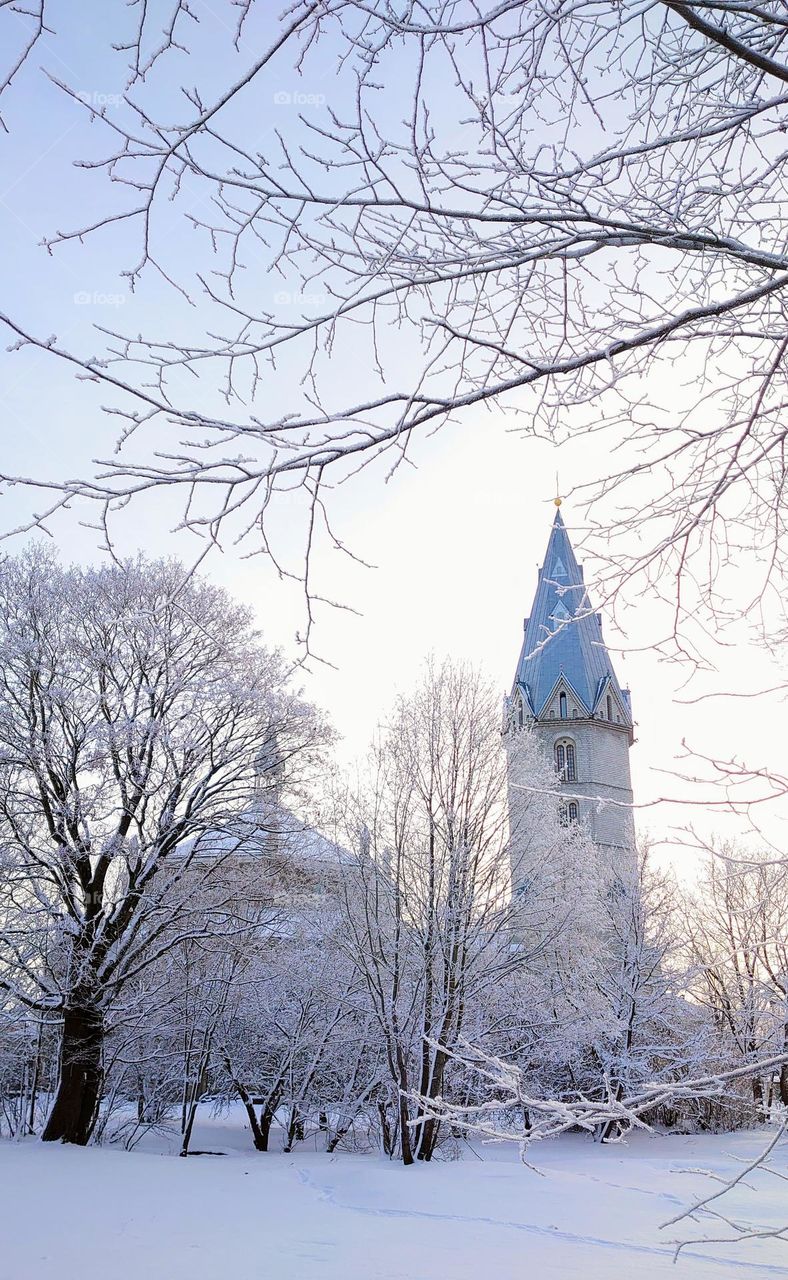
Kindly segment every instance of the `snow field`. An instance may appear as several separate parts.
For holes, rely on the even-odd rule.
[[[788,1276],[788,1244],[774,1239],[731,1246],[696,1244],[673,1265],[671,1239],[720,1233],[711,1222],[662,1230],[659,1225],[711,1186],[698,1167],[726,1174],[764,1145],[763,1134],[637,1137],[627,1146],[600,1147],[577,1135],[531,1150],[538,1173],[520,1163],[515,1149],[469,1148],[460,1160],[407,1169],[374,1157],[298,1150],[293,1154],[256,1154],[235,1117],[203,1121],[193,1146],[227,1154],[175,1159],[161,1139],[148,1139],[149,1150],[83,1149],[30,1142],[0,1144],[0,1280],[281,1280],[551,1280],[736,1280]],[[783,1182],[758,1174],[726,1204],[752,1222],[771,1225],[788,1219]]]

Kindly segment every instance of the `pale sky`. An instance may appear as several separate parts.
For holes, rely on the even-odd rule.
[[[360,614],[322,609],[313,644],[331,666],[312,663],[303,676],[306,692],[327,710],[341,736],[344,759],[360,754],[397,692],[412,685],[427,652],[467,659],[483,667],[504,695],[510,685],[553,514],[556,470],[563,490],[607,474],[611,465],[600,436],[580,433],[559,450],[546,441],[523,438],[502,412],[471,411],[461,423],[417,444],[408,463],[386,481],[386,465],[374,465],[329,495],[336,531],[350,549],[376,567],[363,569],[335,552],[319,551],[315,559],[316,587]],[[35,67],[21,76],[4,112],[8,126],[0,182],[0,225],[7,262],[3,309],[38,334],[90,352],[93,324],[131,333],[153,322],[159,334],[185,323],[183,306],[157,280],[149,280],[133,298],[120,274],[134,254],[117,231],[48,254],[40,245],[45,235],[92,221],[98,178],[74,167],[75,160],[101,152],[96,128],[36,71],[42,64],[84,93],[110,95],[120,88],[114,68],[99,56],[109,7],[92,0],[79,6],[84,27],[39,46]],[[722,690],[748,692],[777,683],[783,672],[751,640],[746,623],[712,650],[718,670],[682,690],[687,672],[662,660],[650,647],[666,626],[665,608],[640,586],[621,602],[622,635],[607,618],[604,632],[622,683],[631,687],[637,737],[632,756],[638,827],[670,845],[675,829],[693,822],[704,835],[742,825],[702,806],[654,804],[663,795],[699,801],[711,793],[683,785],[670,774],[684,768],[682,740],[702,753],[763,766],[783,754],[780,717],[752,700],[718,698],[688,706],[680,700]],[[11,475],[71,476],[86,471],[91,458],[110,454],[117,424],[102,412],[108,394],[78,383],[56,359],[31,349],[2,356],[3,470]],[[266,638],[296,656],[295,634],[305,623],[298,588],[280,580],[262,558],[247,559],[229,542],[203,566],[208,574],[254,608]],[[195,540],[170,532],[178,517],[178,505],[161,501],[133,508],[118,527],[122,551],[195,556]],[[51,525],[64,559],[87,559],[98,555],[96,532],[84,527],[85,511],[76,508]],[[274,516],[280,545],[296,564],[304,533],[298,502],[283,500]],[[31,508],[30,493],[14,488],[0,497],[0,524],[4,531],[25,520]],[[250,122],[256,145],[286,116]],[[570,498],[562,509],[569,529],[584,522],[583,509]],[[780,815],[763,813],[764,826],[779,843],[785,826]],[[192,242],[175,239],[170,252],[181,265],[188,262]],[[660,410],[669,417],[676,386],[660,386]],[[616,521],[614,503],[593,512],[596,521]],[[674,847],[676,864],[689,868],[692,855]],[[331,376],[341,381],[350,371],[339,363]],[[330,92],[332,69],[328,63],[322,88]],[[221,80],[221,53],[209,72]],[[261,278],[260,288],[275,289],[278,281]],[[586,578],[593,581],[594,564],[586,562]]]

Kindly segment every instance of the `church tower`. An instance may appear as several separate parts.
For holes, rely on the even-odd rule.
[[[603,639],[601,618],[591,607],[584,581],[560,512],[560,499],[555,499],[557,508],[531,612],[524,624],[524,639],[511,693],[505,704],[505,739],[514,746],[518,730],[532,725],[548,759],[553,761],[562,796],[562,821],[568,824],[581,822],[599,848],[613,856],[634,847],[629,749],[634,739],[629,690],[621,688]],[[517,751],[510,751],[510,785],[516,785]]]

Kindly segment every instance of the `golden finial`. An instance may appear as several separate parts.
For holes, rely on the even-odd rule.
[[[562,504],[562,498],[558,495],[560,495],[560,491],[559,474],[556,470],[556,483],[555,487],[556,491],[556,495],[554,499],[554,504],[558,509]]]
[[[562,504],[562,499],[560,496],[556,496],[554,500],[554,505],[559,509]]]

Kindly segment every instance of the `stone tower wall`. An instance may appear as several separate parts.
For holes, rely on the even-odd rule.
[[[568,802],[575,797],[578,805],[579,818],[596,844],[612,849],[634,849],[634,830],[632,814],[633,797],[630,771],[628,730],[601,720],[564,719],[532,722],[546,760],[555,761],[555,745],[564,740],[575,744],[577,780],[557,783]],[[517,753],[510,752],[510,783],[516,783]],[[509,732],[516,735],[516,729]]]
[[[554,758],[554,745],[564,739],[573,741],[576,747],[577,781],[561,783],[561,789],[568,796],[577,795],[581,817],[596,843],[621,848],[631,847],[633,843],[632,804],[633,800],[629,759],[628,733],[603,721],[576,721],[555,722],[537,725],[537,730],[544,741],[550,756]]]

